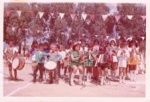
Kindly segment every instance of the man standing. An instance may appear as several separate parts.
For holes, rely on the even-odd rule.
[[[10,40],[8,44],[9,45],[8,48],[5,49],[4,54],[6,58],[9,70],[9,76],[10,74],[9,80],[18,80],[17,77],[17,69],[13,69],[14,73],[14,77],[13,78],[12,69],[12,61],[15,56],[18,56],[18,50],[15,46],[14,48],[14,41],[12,40]]]

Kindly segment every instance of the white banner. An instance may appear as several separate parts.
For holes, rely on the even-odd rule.
[[[109,15],[102,15],[103,20],[105,21],[108,16]]]
[[[82,14],[83,19],[85,20],[87,16],[87,14]]]
[[[64,18],[64,13],[59,13],[62,20],[63,16]]]
[[[127,15],[128,19],[130,19],[131,20],[133,16],[134,15]]]
[[[19,9],[17,12],[20,18],[21,14],[21,11]]]
[[[38,12],[38,13],[40,17],[41,19],[44,14],[44,12]]]
[[[15,27],[12,27],[12,31],[15,31]]]
[[[146,18],[146,16],[141,16],[144,21]]]

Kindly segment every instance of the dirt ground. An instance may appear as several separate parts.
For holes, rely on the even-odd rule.
[[[3,97],[141,97],[141,98],[145,97],[145,89],[146,85],[145,80],[145,74],[141,74],[137,75],[137,81],[135,82],[130,82],[130,80],[126,80],[126,84],[119,84],[119,82],[115,82],[111,81],[110,84],[107,84],[103,86],[97,85],[96,86],[95,82],[85,82],[85,86],[80,85],[70,86],[68,83],[61,79],[59,80],[59,84],[55,84],[38,83],[40,82],[33,83],[31,82],[32,78],[32,73],[31,64],[27,62],[26,61],[25,67],[20,71],[18,71],[18,75],[19,81],[15,82],[16,81],[9,81],[8,79],[9,73],[8,75],[8,70],[7,66],[4,65],[4,71],[3,76],[4,74],[3,87]]]

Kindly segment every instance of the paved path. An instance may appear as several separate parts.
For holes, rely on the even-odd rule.
[[[64,82],[61,78],[59,84],[52,84],[38,83],[40,82],[35,83],[35,84],[31,82],[32,78],[32,74],[31,76],[32,71],[30,63],[26,62],[25,66],[22,71],[18,71],[18,78],[20,78],[20,81],[14,82],[16,81],[8,81],[7,76],[8,78],[8,68],[6,67],[4,67],[4,97],[11,97],[15,96],[22,97],[34,97],[38,96],[43,97],[145,97],[145,75],[140,75],[142,74],[137,75],[137,81],[135,82],[130,82],[129,80],[125,81],[128,83],[124,84],[120,84],[117,82],[111,82],[110,86],[109,84],[103,86],[98,85],[97,87],[95,83],[86,82],[86,86],[84,87],[80,85],[73,86],[69,86],[69,84]]]

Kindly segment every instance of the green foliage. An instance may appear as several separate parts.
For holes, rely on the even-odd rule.
[[[146,34],[145,29],[146,29],[145,24],[147,22],[143,21],[144,20],[140,17],[143,15],[146,15],[146,6],[142,4],[119,4],[117,7],[118,10],[120,15],[122,15],[122,16],[119,21],[119,27],[118,27],[120,34],[125,35],[134,35],[132,36],[144,35]],[[132,20],[129,20],[126,15],[133,15],[133,16]]]
[[[85,34],[85,38],[90,39],[95,35],[102,35],[112,34],[114,25],[117,24],[117,31],[121,34],[127,34],[131,35],[144,34],[145,32],[145,23],[140,16],[141,15],[145,15],[146,13],[146,7],[141,4],[126,3],[124,4],[118,4],[117,8],[119,12],[117,13],[121,15],[119,22],[116,22],[115,17],[112,15],[108,16],[108,17],[105,21],[103,20],[101,15],[108,14],[110,10],[108,6],[105,5],[107,4],[101,3],[29,3],[31,4],[25,3],[8,3],[8,5],[4,7],[5,12],[7,10],[13,10],[9,16],[4,15],[4,41],[6,41],[10,39],[10,38],[15,39],[16,43],[20,44],[26,40],[25,38],[29,38],[32,37],[37,40],[41,40],[46,38],[44,38],[46,29],[50,29],[49,38],[46,39],[50,39],[54,38],[58,43],[62,43],[62,40],[67,40],[62,33],[63,32],[68,32],[73,40],[78,40],[82,38],[82,34]],[[88,14],[86,20],[84,21],[81,15],[83,13],[84,13]],[[131,21],[128,19],[126,15],[134,15],[134,16]],[[38,14],[39,11],[44,13],[43,18],[42,16],[41,20]],[[76,15],[75,19],[72,20],[70,16],[73,13],[77,14]],[[95,19],[91,21],[90,14],[95,14]],[[22,12],[20,17],[18,17],[17,10],[21,10]],[[65,13],[64,17],[61,19],[59,15],[59,13]],[[50,13],[54,13],[54,17],[50,16]],[[12,27],[15,27],[15,31],[12,31]],[[71,29],[70,33],[68,30],[69,27]],[[34,12],[33,13],[33,14],[29,12],[30,11]],[[24,29],[29,29],[27,30]]]

